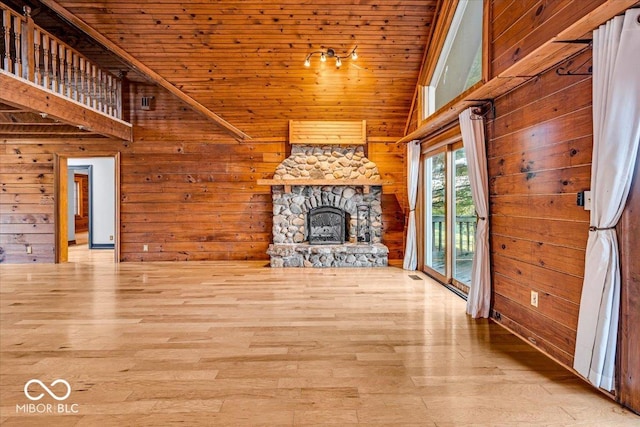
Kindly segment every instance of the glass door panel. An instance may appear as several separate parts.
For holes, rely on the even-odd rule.
[[[468,175],[467,159],[463,148],[453,151],[454,169],[454,184],[455,220],[453,254],[454,260],[453,265],[453,278],[468,286],[470,285],[471,275],[471,267],[473,256],[475,249],[475,241],[476,219],[475,208],[471,194],[471,188]]]
[[[441,152],[425,159],[424,165],[425,189],[424,199],[426,204],[425,215],[425,265],[446,277],[447,267],[446,258],[447,248],[446,205],[446,152]]]

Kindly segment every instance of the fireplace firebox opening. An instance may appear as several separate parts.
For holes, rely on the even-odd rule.
[[[342,209],[329,206],[321,206],[310,209],[307,216],[308,244],[344,244],[348,239],[348,225],[350,222],[350,215]]]

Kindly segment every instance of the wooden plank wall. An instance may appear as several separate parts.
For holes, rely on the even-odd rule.
[[[395,184],[383,187],[382,203],[383,213],[383,231],[382,242],[389,247],[389,260],[401,260],[404,255],[405,216],[408,211],[406,197],[406,167],[404,163],[406,145],[395,142],[396,138],[370,138],[368,145],[368,158],[377,164],[380,173],[383,180],[392,180]]]
[[[566,28],[568,23],[572,23],[586,15],[606,0],[493,0],[490,13],[491,19],[490,31],[491,59],[490,77],[495,77],[559,33]]]
[[[54,153],[91,158],[92,153],[121,151],[121,261],[157,260],[222,260],[267,259],[266,250],[271,238],[272,209],[270,187],[256,185],[256,179],[272,177],[276,167],[286,156],[286,132],[271,137],[239,142],[226,135],[214,124],[202,118],[165,91],[152,86],[132,83],[130,89],[134,106],[138,105],[141,95],[155,97],[153,111],[132,110],[131,119],[134,124],[134,142],[126,143],[101,138],[78,140],[15,139],[2,141],[0,179],[2,186],[0,205],[1,224],[0,237],[0,258],[6,262],[54,262]],[[385,242],[390,248],[392,258],[402,258],[402,236],[398,231],[404,219],[395,194],[402,198],[402,156],[399,147],[384,138],[374,139],[369,146],[370,159],[378,163],[383,177],[396,180],[397,185],[385,190],[384,202]],[[25,252],[28,245],[34,247],[31,255]],[[149,250],[143,253],[145,243]]]
[[[619,342],[618,361],[620,372],[620,381],[617,386],[619,402],[640,414],[640,354],[638,350],[640,346],[640,263],[638,255],[640,248],[640,224],[638,220],[640,216],[640,156],[636,158],[635,173],[628,200],[618,227],[618,236],[621,251],[620,256],[622,287],[621,285],[621,308]]]
[[[93,152],[101,152],[112,150],[118,144],[116,141],[100,138],[89,139],[61,140],[38,139],[2,140],[0,147],[0,261],[11,263],[46,262],[54,262],[55,223],[54,188],[54,153],[64,153],[79,156]],[[26,247],[31,245],[32,253],[28,255]]]
[[[271,197],[269,187],[259,188],[256,184],[257,179],[270,177],[278,163],[285,157],[283,141],[255,140],[241,143],[221,132],[213,123],[206,121],[164,90],[149,85],[131,84],[133,106],[139,105],[141,96],[154,96],[154,108],[150,111],[134,109],[131,120],[135,124],[133,150],[123,153],[121,167],[121,256],[123,261],[160,260],[222,260],[267,259],[266,252],[271,236]],[[145,243],[150,251],[143,253]]]
[[[494,310],[501,314],[503,322],[568,366],[572,365],[590,214],[576,204],[577,193],[590,188],[590,169],[592,142],[591,76],[557,76],[554,69],[546,73],[495,101],[496,118],[488,123],[488,165],[490,181],[491,240],[494,293]],[[539,304],[537,308],[530,305],[531,290],[539,292]],[[588,50],[578,59],[579,63],[591,56]]]

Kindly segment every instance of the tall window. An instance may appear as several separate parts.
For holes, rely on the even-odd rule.
[[[475,250],[476,215],[471,193],[466,156],[460,141],[432,151],[424,151],[422,160],[424,181],[422,198],[423,204],[424,244],[423,248],[424,270],[444,283],[451,283],[463,292],[468,292],[473,254]]]
[[[423,107],[422,118],[426,118],[432,114],[476,83],[482,79],[483,0],[459,0],[450,24],[436,64],[428,84],[423,89]]]

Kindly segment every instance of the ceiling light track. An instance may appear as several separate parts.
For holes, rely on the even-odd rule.
[[[342,56],[337,54],[335,49],[331,48],[327,48],[326,50],[315,51],[308,54],[306,57],[304,64],[306,67],[310,67],[311,63],[311,59],[313,55],[318,54],[320,55],[320,62],[326,62],[327,58],[335,58],[335,62],[336,68],[340,68],[342,64],[342,61],[348,59],[355,60],[359,57],[356,51],[357,47],[356,45],[349,54]]]

